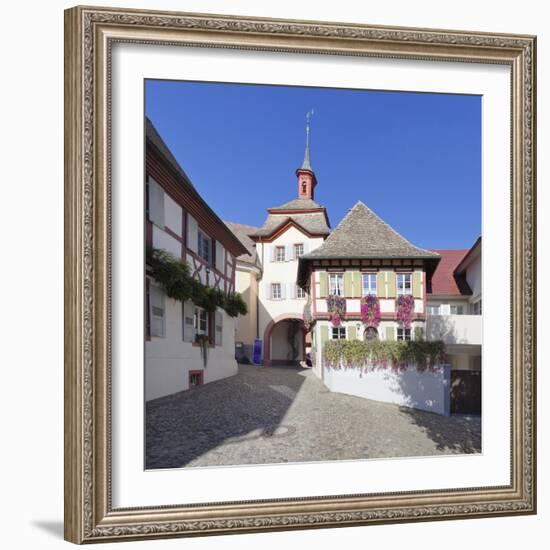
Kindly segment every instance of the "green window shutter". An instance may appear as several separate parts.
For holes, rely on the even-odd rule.
[[[395,332],[394,327],[389,326],[391,327],[386,327],[386,340],[395,340]]]
[[[349,325],[348,328],[347,332],[348,340],[355,340],[357,339],[356,332],[356,327],[353,325]]]
[[[356,298],[360,298],[362,293],[362,283],[361,272],[357,271],[353,271],[353,297]]]
[[[419,340],[423,340],[423,328],[421,327],[415,327],[414,332],[414,340],[419,341]]]
[[[377,294],[379,298],[386,298],[386,272],[380,270],[377,274]]]
[[[396,296],[396,275],[394,271],[388,271],[387,274],[387,297],[390,298],[395,298]]]
[[[326,298],[328,294],[328,282],[327,273],[325,272],[320,272],[320,297],[322,298]]]
[[[422,297],[422,283],[421,278],[422,272],[420,271],[414,271],[413,274],[413,297],[421,299]]]
[[[344,296],[347,297],[352,297],[352,283],[353,273],[350,271],[346,271],[344,274]]]

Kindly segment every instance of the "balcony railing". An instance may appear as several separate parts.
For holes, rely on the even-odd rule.
[[[428,315],[426,319],[426,338],[429,340],[441,340],[447,344],[460,344],[481,345],[482,341],[482,315]]]

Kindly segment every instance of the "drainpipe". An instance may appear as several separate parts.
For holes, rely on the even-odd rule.
[[[259,307],[260,303],[259,296],[259,282],[262,278],[263,276],[264,256],[264,248],[260,235],[259,242],[261,245],[262,243],[262,250],[261,267],[260,271],[259,276],[257,279],[258,285],[258,294],[256,302],[256,331],[257,335],[256,338],[259,339]]]

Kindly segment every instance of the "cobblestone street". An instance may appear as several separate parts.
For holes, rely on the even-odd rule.
[[[417,456],[457,453],[475,453],[481,451],[481,417],[457,416],[446,417],[328,391],[310,370],[279,367],[263,368],[241,365],[236,376],[148,402],[146,412],[146,469],[249,464],[255,464]]]

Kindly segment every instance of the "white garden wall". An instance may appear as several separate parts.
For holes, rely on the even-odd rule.
[[[419,371],[414,367],[409,367],[402,371],[394,371],[388,368],[371,370],[352,368],[344,368],[336,369],[324,367],[324,383],[332,391],[431,412],[444,415],[450,415],[450,365],[444,365],[432,371]]]

